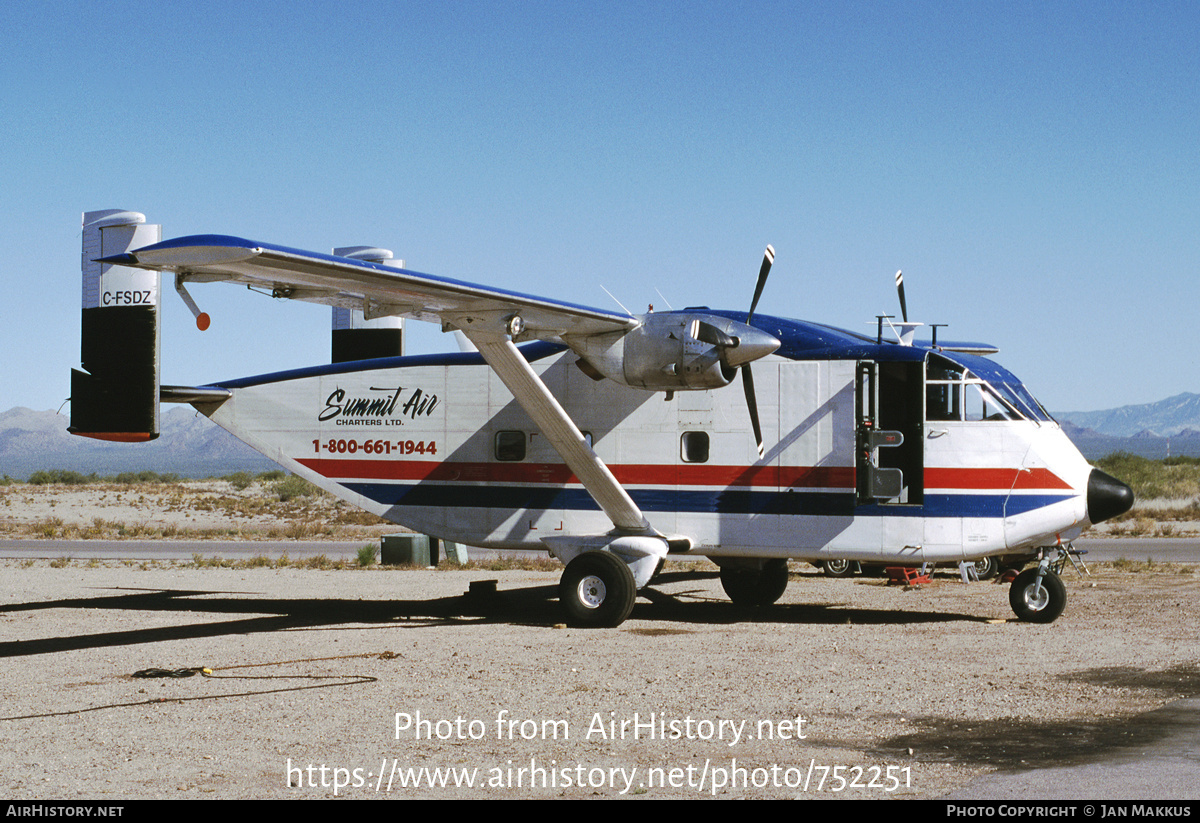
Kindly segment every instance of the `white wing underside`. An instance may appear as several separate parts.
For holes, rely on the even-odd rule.
[[[525,329],[517,338],[562,342],[563,338],[631,329],[637,325],[636,318],[606,311],[360,261],[264,244],[231,237],[202,236],[169,241],[133,251],[127,265],[174,272],[185,282],[236,282],[270,291],[274,296],[362,310],[368,319],[383,316],[400,316],[462,329],[490,327],[501,330],[513,314],[519,314]]]

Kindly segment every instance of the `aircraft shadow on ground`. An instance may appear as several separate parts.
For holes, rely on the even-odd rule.
[[[959,718],[916,718],[912,721],[920,731],[882,740],[874,750],[881,756],[894,756],[898,751],[912,750],[919,761],[993,767],[1012,772],[1117,761],[1123,757],[1144,761],[1147,748],[1173,737],[1180,738],[1175,751],[1161,753],[1174,756],[1188,756],[1194,749],[1195,730],[1200,723],[1200,707],[1182,700],[1159,709],[1131,716],[1046,719],[1007,718],[969,721]],[[1196,692],[1197,682],[1192,682],[1192,691]]]
[[[0,642],[0,659],[85,649],[200,638],[293,630],[346,629],[354,624],[364,628],[423,627],[471,623],[551,626],[562,622],[555,586],[538,585],[497,591],[475,590],[456,596],[429,599],[369,601],[334,598],[281,599],[244,596],[235,592],[183,589],[118,589],[119,594],[90,597],[77,597],[0,606],[0,613],[62,609],[113,610],[135,612],[179,612],[186,615],[262,615],[237,619]],[[675,585],[713,577],[713,573],[677,572],[664,574],[641,592],[631,619],[668,624],[706,624],[827,625],[832,624],[899,625],[982,620],[977,616],[910,610],[901,611],[852,608],[838,603],[782,604],[761,608],[740,607],[703,591],[680,589]],[[661,590],[671,584],[672,592]]]

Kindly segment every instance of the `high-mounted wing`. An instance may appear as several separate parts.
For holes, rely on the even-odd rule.
[[[181,282],[238,282],[268,290],[273,296],[362,310],[366,317],[401,316],[463,329],[503,330],[517,340],[539,339],[558,342],[565,336],[581,336],[633,329],[639,322],[627,315],[377,264],[222,235],[196,235],[173,239],[100,260],[106,263],[175,272]]]
[[[577,337],[632,330],[640,321],[629,316],[347,258],[299,250],[222,235],[203,235],[178,238],[100,259],[104,263],[175,272],[179,282],[236,282],[267,289],[276,297],[361,309],[366,317],[399,316],[434,322],[463,331],[537,424],[618,530],[625,533],[654,533],[643,514],[586,441],[581,432],[509,340],[535,339],[561,342],[564,335]]]

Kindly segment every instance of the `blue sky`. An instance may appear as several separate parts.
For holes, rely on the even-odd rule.
[[[1194,313],[1200,302],[1200,5],[1192,3],[847,3],[290,2],[109,4],[44,2],[0,6],[0,184],[4,357],[1,407],[57,408],[69,395],[69,370],[79,364],[79,218],[82,211],[119,207],[142,212],[168,236],[222,232],[319,251],[361,243],[391,248],[416,270],[614,309],[602,285],[635,312],[651,303],[746,308],[764,245],[773,243],[778,257],[759,311],[870,331],[875,314],[897,311],[892,276],[902,267],[913,319],[948,324],[941,337],[996,343],[1002,361],[1051,409],[1086,410],[1153,401],[1200,387]],[[330,311],[213,285],[191,289],[213,326],[201,334],[168,282],[164,291],[163,380],[187,385],[328,361]],[[453,347],[453,341],[429,327],[412,331],[410,352]]]

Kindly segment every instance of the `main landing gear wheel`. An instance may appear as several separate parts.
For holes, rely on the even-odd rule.
[[[725,592],[735,604],[749,606],[766,606],[774,604],[784,593],[788,584],[788,572],[787,561],[782,559],[767,560],[760,569],[726,566],[721,568],[720,579]]]
[[[822,569],[825,575],[833,577],[849,577],[854,575],[856,562],[846,559],[838,558],[824,561],[822,565]]]
[[[989,556],[977,560],[973,563],[976,575],[978,580],[982,581],[990,579],[996,576],[1000,571],[998,558],[994,556]]]
[[[581,627],[611,628],[620,625],[631,613],[636,597],[636,584],[631,570],[621,559],[611,553],[602,551],[590,551],[579,555],[567,565],[559,584],[559,598],[570,624]]]
[[[1038,568],[1031,568],[1019,574],[1012,584],[1009,593],[1010,604],[1014,612],[1020,620],[1038,623],[1050,623],[1060,616],[1066,605],[1066,589],[1060,578],[1048,570],[1042,579],[1040,591],[1037,590],[1036,581]]]

